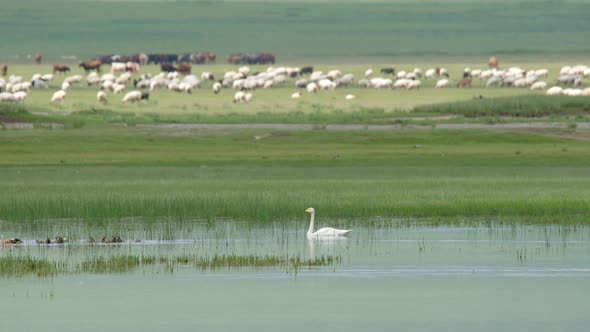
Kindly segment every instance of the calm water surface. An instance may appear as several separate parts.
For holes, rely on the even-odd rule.
[[[0,255],[27,255],[71,263],[97,255],[144,254],[163,256],[194,254],[209,256],[217,254],[300,256],[304,258],[326,255],[342,256],[342,263],[335,266],[302,269],[296,272],[283,268],[202,270],[179,266],[172,272],[157,266],[150,266],[125,274],[63,275],[48,279],[33,277],[0,279],[0,331],[125,331],[390,331],[590,331],[590,227],[567,228],[554,226],[434,227],[366,227],[357,224],[349,241],[309,242],[305,237],[305,227],[284,224],[265,227],[246,227],[241,223],[229,223],[207,224],[160,225],[145,229],[132,226],[93,228],[64,224],[32,229],[4,225],[2,231],[22,234],[26,245],[0,248]],[[116,232],[129,241],[120,245],[83,245],[83,238]],[[33,239],[46,237],[49,232],[68,235],[70,242],[65,245],[38,246]]]

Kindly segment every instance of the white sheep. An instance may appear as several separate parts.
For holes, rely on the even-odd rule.
[[[51,103],[52,102],[60,101],[63,105],[63,102],[67,94],[65,90],[57,90],[53,95],[51,99]]]
[[[113,62],[111,65],[111,73],[120,72],[125,72],[127,68],[126,63],[117,62]]]
[[[328,90],[333,91],[336,87],[337,84],[334,82],[328,79],[322,79],[317,83],[320,89],[324,90]]]
[[[14,96],[12,93],[6,92],[1,92],[0,95],[0,102],[14,102],[15,100]]]
[[[440,79],[442,80],[438,80],[435,86],[435,88],[443,88],[448,86],[449,82],[449,80],[447,79]]]
[[[421,84],[420,80],[411,80],[408,84],[406,88],[407,88],[407,90],[415,89],[419,89],[421,85]]]
[[[126,72],[122,74],[115,80],[115,83],[122,84],[124,84],[128,82],[131,77],[131,73],[130,72]]]
[[[67,82],[63,82],[61,88],[61,90],[66,91],[69,89],[70,85],[71,84]]]
[[[365,72],[365,77],[367,77],[373,74],[373,70],[371,69],[367,69]]]
[[[247,66],[243,66],[238,69],[238,73],[243,74],[241,75],[246,76],[250,73],[251,69]]]
[[[549,96],[557,95],[561,95],[564,89],[558,86],[555,86],[550,88],[546,91],[546,95],[551,95]]]
[[[357,97],[356,96],[352,94],[348,94],[345,96],[345,100],[353,100]]]
[[[102,91],[98,91],[97,96],[97,101],[101,103],[106,103],[107,99],[106,97],[106,93],[105,92],[101,90]]]
[[[243,102],[245,97],[245,93],[243,91],[239,91],[234,94],[233,104],[234,103],[239,103]]]
[[[70,85],[77,84],[82,82],[83,78],[81,75],[72,75],[74,76],[69,76],[64,79],[64,82],[66,82],[70,84]]]
[[[212,73],[208,72],[202,72],[201,77],[201,79],[205,81],[208,80],[213,81],[214,79],[214,75]]]
[[[122,100],[123,103],[127,103],[129,102],[133,103],[138,102],[141,100],[142,94],[140,91],[135,90],[127,93]]]
[[[435,77],[436,75],[436,70],[434,69],[428,69],[425,73],[425,78],[427,79],[431,79]]]
[[[125,89],[125,85],[121,84],[115,84],[113,87],[113,93],[117,95],[117,94],[122,93]]]
[[[221,91],[222,86],[221,83],[217,82],[215,84],[214,82],[212,89],[213,87],[213,91],[216,95],[217,94]]]
[[[301,93],[300,92],[296,92],[292,94],[291,93],[291,98],[293,99],[297,99],[301,97]]]
[[[540,82],[536,82],[531,85],[530,90],[544,90],[548,87],[547,86],[546,82],[542,81],[538,81]]]
[[[562,92],[563,95],[572,96],[581,96],[583,93],[584,92],[580,89],[564,89]]]
[[[53,80],[54,76],[53,74],[45,74],[41,76],[41,79],[47,82],[49,82]]]
[[[587,87],[589,88],[585,88],[582,92],[582,95],[585,96],[590,96],[590,87]]]
[[[14,100],[17,101],[24,101],[26,99],[27,95],[28,94],[24,91],[19,91],[14,93],[13,94]]]
[[[308,93],[315,94],[318,90],[318,85],[316,83],[312,82],[308,84],[307,84],[306,88],[308,92]]]
[[[253,99],[253,94],[251,93],[246,93],[244,96],[244,102],[247,103],[251,102]]]

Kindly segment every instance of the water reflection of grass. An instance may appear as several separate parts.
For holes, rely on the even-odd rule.
[[[154,266],[171,273],[180,268],[193,268],[205,271],[210,271],[222,269],[250,269],[254,270],[273,267],[283,269],[288,273],[297,274],[301,268],[308,267],[335,266],[342,261],[341,256],[320,256],[310,259],[306,259],[296,255],[292,256],[264,255],[221,255],[203,256],[186,254],[177,256],[130,255],[95,256],[86,258],[79,262],[73,262],[66,260],[52,260],[30,256],[23,256],[9,255],[0,257],[0,277],[21,277],[33,275],[40,277],[50,277],[65,274],[87,273],[96,274],[111,274],[132,272],[145,267]]]

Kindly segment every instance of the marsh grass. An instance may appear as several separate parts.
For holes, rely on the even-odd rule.
[[[489,117],[511,117],[534,118],[553,116],[584,116],[590,114],[590,101],[587,97],[546,96],[520,96],[477,99],[467,101],[419,106],[413,110],[418,113],[429,114],[452,114],[464,116],[466,118]]]
[[[288,273],[297,274],[303,267],[312,267],[335,266],[341,263],[342,259],[340,256],[323,256],[307,259],[296,255],[292,256],[264,255],[223,255],[201,256],[194,254],[187,254],[176,256],[132,255],[125,255],[95,256],[83,259],[80,263],[66,260],[53,260],[31,256],[6,255],[0,256],[0,276],[6,278],[34,276],[41,277],[53,277],[58,275],[75,274],[118,274],[127,273],[151,266],[159,267],[165,271],[171,273],[179,269],[193,268],[203,271],[213,271],[222,269],[233,270],[256,270],[264,268],[278,268],[283,269]]]

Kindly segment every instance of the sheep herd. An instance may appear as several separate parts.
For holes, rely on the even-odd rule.
[[[203,87],[205,82],[210,82],[213,94],[220,94],[223,89],[234,89],[233,103],[251,103],[254,99],[253,92],[258,89],[269,89],[277,87],[292,87],[299,90],[290,94],[291,99],[300,99],[306,94],[316,94],[322,91],[333,91],[339,88],[352,86],[373,89],[392,89],[417,90],[423,87],[432,87],[438,89],[448,88],[454,85],[456,88],[471,87],[472,82],[478,81],[487,88],[499,87],[526,88],[533,90],[544,90],[546,95],[590,96],[590,88],[582,89],[583,80],[590,75],[590,67],[583,65],[566,66],[562,67],[555,83],[550,88],[548,82],[549,70],[544,68],[526,69],[514,66],[504,70],[494,68],[488,69],[476,69],[466,68],[453,84],[448,69],[439,67],[429,68],[424,71],[420,68],[397,70],[391,67],[379,69],[379,75],[371,68],[364,71],[364,76],[357,81],[354,74],[333,69],[326,72],[315,70],[311,67],[269,67],[264,70],[254,72],[249,66],[242,66],[235,69],[226,71],[216,79],[216,72],[202,72],[200,76],[175,72],[161,72],[157,74],[140,73],[139,67],[131,69],[114,62],[110,72],[103,74],[90,72],[84,76],[79,74],[64,77],[58,90],[51,96],[51,102],[63,103],[73,87],[87,86],[97,88],[96,100],[101,103],[106,103],[110,96],[122,94],[121,103],[135,103],[149,99],[149,95],[160,90],[166,90],[189,94]],[[47,88],[60,74],[44,74],[36,73],[28,81],[22,76],[11,75],[7,79],[0,78],[0,102],[23,102],[32,89]],[[348,93],[344,100],[355,100],[356,96]]]

